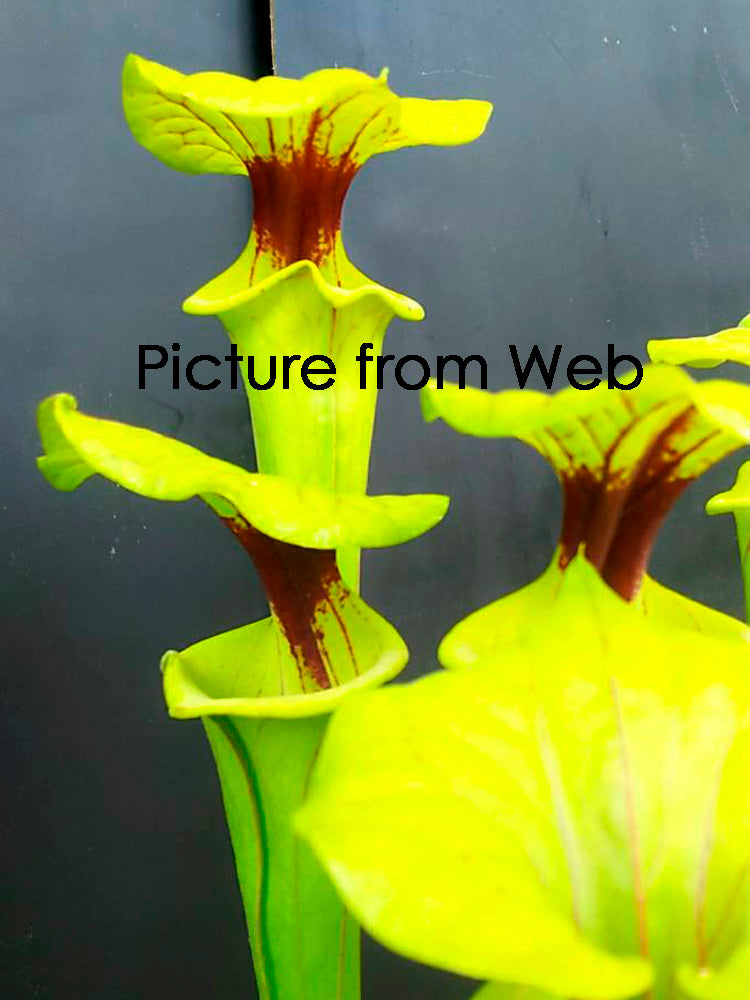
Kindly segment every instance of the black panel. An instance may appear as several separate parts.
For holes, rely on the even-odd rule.
[[[225,346],[219,322],[182,315],[181,300],[230,261],[245,239],[250,199],[241,179],[186,176],[163,167],[133,141],[122,119],[119,78],[123,59],[129,49],[187,71],[217,67],[252,75],[250,34],[254,30],[244,0],[121,0],[110,2],[8,0],[0,6],[0,100],[3,140],[0,162],[0,261],[2,459],[0,613],[3,624],[2,760],[4,797],[0,830],[0,995],[4,998],[142,1000],[253,996],[245,929],[213,763],[199,723],[175,723],[165,716],[158,667],[161,652],[262,615],[266,606],[249,565],[227,532],[201,506],[150,504],[102,482],[91,482],[70,497],[54,492],[36,471],[35,403],[52,391],[71,390],[86,410],[172,433],[231,460],[252,461],[243,400],[239,393],[179,393],[137,388],[137,343],[179,341],[191,353]]]

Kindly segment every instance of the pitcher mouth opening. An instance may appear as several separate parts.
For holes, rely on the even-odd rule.
[[[182,307],[186,313],[194,315],[221,315],[239,309],[295,277],[305,275],[312,282],[323,299],[334,309],[343,309],[372,298],[377,299],[398,318],[410,321],[422,320],[425,314],[422,306],[414,299],[371,281],[364,275],[359,275],[362,281],[348,285],[331,284],[317,265],[309,260],[300,260],[280,270],[275,271],[251,285],[246,281],[246,251],[230,267],[197,290],[183,302]]]

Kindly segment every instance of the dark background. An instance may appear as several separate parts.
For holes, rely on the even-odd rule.
[[[137,343],[181,341],[183,356],[224,346],[219,321],[181,315],[180,300],[232,260],[246,238],[250,208],[247,185],[238,179],[180,175],[162,166],[133,142],[121,118],[119,68],[129,49],[188,72],[211,68],[254,75],[270,71],[268,11],[245,0],[5,0],[0,7],[0,258],[2,470],[0,614],[3,622],[0,997],[237,1000],[252,995],[242,914],[212,761],[199,724],[167,719],[157,666],[162,652],[262,616],[266,606],[244,556],[219,524],[197,504],[155,505],[95,480],[70,497],[54,493],[35,471],[35,405],[51,391],[71,390],[84,409],[168,432],[234,462],[252,463],[244,398],[241,393],[137,388]],[[394,90],[411,95],[490,98],[497,107],[485,138],[468,148],[406,150],[370,162],[354,184],[344,221],[350,257],[369,275],[422,301],[429,315],[423,324],[394,323],[387,343],[394,354],[482,353],[488,359],[491,389],[514,384],[507,344],[564,344],[566,355],[616,346],[642,355],[647,336],[711,333],[750,309],[750,8],[742,0],[275,0],[278,72],[294,76],[331,63],[375,72],[388,63]],[[445,525],[420,541],[367,556],[364,580],[367,597],[399,627],[414,652],[408,676],[433,668],[436,642],[465,613],[530,580],[548,561],[556,534],[559,498],[552,475],[520,444],[468,439],[420,422],[417,395],[390,385],[380,401],[371,483],[374,491],[446,491],[455,498]],[[727,462],[688,491],[662,533],[652,566],[660,580],[736,614],[742,604],[731,521],[703,517],[701,501],[732,479]],[[470,984],[409,964],[368,943],[365,949],[365,998],[467,998]]]

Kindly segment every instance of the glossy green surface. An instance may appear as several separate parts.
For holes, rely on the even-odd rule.
[[[354,692],[396,676],[408,660],[407,648],[394,628],[360,599],[337,574],[327,572],[316,581],[301,577],[284,585],[298,588],[292,622],[272,600],[270,617],[163,656],[164,690],[170,714],[177,718],[203,718],[218,768],[236,858],[259,991],[262,999],[358,997],[358,932],[313,856],[293,833],[289,821],[304,798],[310,771],[331,711]],[[39,427],[45,453],[38,466],[53,486],[67,493],[97,474],[145,497],[174,501],[200,497],[224,519],[270,539],[282,554],[286,548],[303,572],[306,551],[334,549],[341,544],[390,545],[416,535],[441,518],[448,502],[444,497],[374,497],[334,494],[274,476],[253,474],[156,433],[79,413],[73,398],[60,393],[39,406]],[[319,663],[325,670],[325,684],[312,668]],[[302,628],[307,646],[294,640]]]
[[[736,327],[729,328],[704,337],[679,338],[650,341],[647,346],[651,359],[675,365],[686,365],[698,368],[711,368],[726,362],[733,362],[745,365],[750,364],[750,314],[739,321]],[[735,484],[730,490],[720,493],[707,502],[706,509],[708,514],[734,513],[744,586],[747,616],[750,621],[750,517],[747,512],[750,505],[750,467],[746,463],[739,470]]]
[[[492,108],[486,101],[400,98],[389,89],[385,72],[376,78],[352,69],[325,69],[296,80],[268,76],[256,82],[218,72],[187,76],[131,54],[123,71],[123,99],[126,118],[136,139],[167,165],[183,171],[247,175],[253,188],[254,211],[248,242],[237,261],[185,301],[186,312],[219,317],[242,357],[254,357],[259,380],[266,381],[273,357],[325,355],[335,363],[336,381],[328,390],[312,391],[298,381],[258,391],[245,380],[252,416],[258,471],[344,493],[365,493],[377,390],[373,380],[362,390],[355,358],[362,343],[371,343],[377,356],[390,318],[421,320],[423,308],[408,297],[374,283],[348,260],[341,238],[341,209],[349,186],[360,167],[374,155],[414,145],[457,145],[472,141],[482,133]],[[338,555],[343,575],[354,588],[359,584],[359,556],[352,545]]]
[[[746,365],[750,363],[750,316],[745,316],[737,325],[703,337],[693,337],[650,340],[647,345],[649,355],[653,361],[679,365],[686,365],[697,368],[710,368],[715,367],[727,361],[731,361]]]
[[[633,592],[627,595],[646,616],[665,625],[730,637],[748,634],[742,623],[663,587],[645,573],[655,531],[678,492],[712,465],[750,441],[750,387],[718,379],[697,383],[676,367],[646,366],[641,384],[630,391],[608,390],[604,384],[590,391],[567,389],[552,395],[525,390],[492,393],[448,385],[439,390],[432,382],[421,394],[426,420],[441,419],[460,432],[477,436],[518,438],[536,449],[552,466],[563,488],[565,510],[560,542],[545,573],[527,586],[476,611],[453,627],[440,644],[439,659],[448,668],[502,662],[507,647],[543,620],[562,583],[571,544],[604,571],[609,565],[608,548],[623,563],[639,545],[642,549],[632,563]]]
[[[302,486],[281,477],[252,473],[150,430],[85,415],[78,410],[74,398],[61,393],[44,401],[39,408],[39,430],[46,453],[38,462],[41,471],[54,487],[66,492],[75,489],[96,473],[135,493],[157,500],[179,501],[200,497],[222,517],[241,516],[246,522],[273,539],[304,547],[330,549],[343,545],[371,547],[389,546],[409,540],[434,526],[444,516],[449,498],[437,495],[389,496],[372,497],[330,493],[313,486]]]
[[[359,994],[358,932],[317,862],[291,828],[291,817],[301,803],[329,714],[356,692],[395,676],[405,665],[409,653],[396,630],[358,597],[360,547],[398,544],[434,526],[445,513],[447,497],[365,496],[376,396],[374,384],[361,390],[355,357],[364,341],[378,354],[390,318],[421,319],[423,308],[407,297],[373,283],[348,261],[339,235],[342,202],[356,170],[373,154],[420,144],[457,145],[480,136],[491,110],[487,102],[402,99],[388,89],[385,72],[376,79],[353,70],[322,70],[297,81],[271,77],[254,82],[222,73],[183,74],[131,55],[122,70],[125,117],[136,139],[165,163],[179,170],[247,175],[253,186],[254,214],[247,246],[236,262],[185,302],[187,312],[220,317],[237,349],[252,413],[258,473],[251,473],[156,433],[80,414],[73,398],[60,393],[40,404],[39,427],[45,452],[39,469],[56,489],[72,491],[96,473],[138,494],[160,500],[202,499],[226,522],[254,560],[268,594],[271,616],[163,657],[166,704],[174,718],[203,718],[218,768],[235,854],[261,1000],[354,1000]],[[315,391],[294,376],[289,386],[251,387],[246,360],[252,355],[258,380],[286,355],[328,357],[335,366],[334,386]]]
[[[708,1000],[739,1000],[747,995],[744,967],[748,936],[750,805],[746,779],[750,762],[750,648],[746,642],[657,625],[603,585],[590,564],[580,557],[572,562],[544,616],[524,639],[506,648],[501,664],[436,674],[407,686],[393,687],[353,699],[333,720],[298,824],[363,925],[384,943],[410,957],[468,975],[527,986],[566,998],[699,997]],[[498,997],[517,996],[496,988]]]

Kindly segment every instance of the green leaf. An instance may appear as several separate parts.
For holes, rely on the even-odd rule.
[[[680,629],[698,632],[718,638],[737,639],[746,642],[750,641],[750,630],[745,623],[733,617],[706,606],[662,585],[650,577],[646,576],[636,604],[656,627]]]
[[[731,489],[718,494],[708,500],[706,504],[706,512],[710,515],[729,513],[736,513],[750,509],[750,462],[746,462],[738,470],[735,482]]]
[[[353,692],[376,685],[394,676],[407,662],[407,648],[395,630],[347,588],[336,571],[333,553],[299,546],[332,547],[339,544],[389,544],[406,537],[445,508],[445,498],[338,496],[268,476],[254,475],[156,433],[79,414],[72,396],[57,395],[41,403],[38,422],[46,454],[38,462],[43,473],[56,488],[71,491],[96,473],[143,496],[176,501],[199,495],[227,521],[254,557],[265,582],[274,616],[199,643],[180,653],[171,650],[163,659],[165,693],[170,714],[179,718],[203,717],[219,771],[247,918],[261,1000],[326,1000],[358,996],[358,931],[314,857],[292,832],[290,818],[301,802],[329,713]]]
[[[688,964],[707,971],[720,968],[745,944],[750,886],[742,877],[750,861],[750,797],[746,778],[750,762],[750,657],[746,643],[656,626],[603,585],[591,565],[579,557],[571,563],[535,632],[506,650],[502,666],[447,672],[352,699],[332,720],[298,824],[355,915],[375,938],[409,957],[478,978],[526,986],[561,996],[611,1000],[649,993],[651,1000],[673,998],[678,970]]]
[[[305,719],[256,719],[214,716],[203,720],[219,773],[250,938],[259,1000],[357,1000],[359,996],[359,935],[357,926],[344,907],[310,849],[293,832],[291,818],[305,794],[311,769],[328,719],[324,714]]]
[[[724,967],[718,970],[686,967],[681,970],[679,980],[681,987],[692,1000],[746,1000],[750,981],[750,943],[740,948],[733,954]]]
[[[248,175],[253,187],[253,228],[247,248],[236,263],[186,302],[188,311],[217,313],[229,308],[239,295],[292,264],[305,260],[320,268],[329,297],[339,289],[378,288],[349,263],[340,241],[341,208],[348,188],[359,167],[372,155],[412,145],[456,145],[472,141],[483,133],[492,105],[479,100],[439,101],[400,98],[388,88],[386,72],[376,78],[352,69],[324,69],[297,80],[272,76],[254,81],[224,73],[200,73],[187,76],[131,54],[123,68],[123,102],[125,117],[136,139],[170,167],[189,172],[213,172]],[[410,299],[377,289],[412,318],[421,318],[421,308]]]
[[[718,494],[708,500],[706,510],[709,515],[728,513],[734,513],[741,567],[742,571],[748,620],[750,620],[750,463],[745,462],[738,471],[735,483],[731,489]]]
[[[750,316],[746,316],[735,326],[707,336],[695,337],[651,340],[646,344],[649,355],[654,362],[663,362],[676,365],[688,365],[695,368],[713,368],[727,361],[731,361],[746,365],[750,364]]]
[[[553,559],[548,568],[532,583],[477,610],[456,624],[443,638],[438,651],[439,662],[447,669],[456,669],[493,665],[503,670],[508,649],[528,636],[546,618],[550,604],[556,600],[564,577],[558,559]],[[643,613],[658,628],[682,629],[720,638],[736,639],[750,642],[750,629],[741,621],[699,603],[660,584],[649,576],[645,576],[633,606]]]
[[[47,398],[39,407],[39,429],[46,454],[38,462],[41,471],[55,488],[65,491],[72,490],[96,473],[131,491],[153,499],[179,501],[199,496],[226,519],[237,513],[259,531],[273,539],[304,547],[331,549],[344,545],[376,547],[401,543],[427,530],[441,519],[447,507],[447,498],[434,495],[364,497],[331,494],[312,487],[302,487],[276,477],[252,474],[232,464],[208,456],[194,448],[151,431],[81,414],[72,395],[61,394]]]
[[[188,76],[133,54],[127,56],[123,71],[123,102],[126,119],[136,139],[166,164],[181,171],[246,174],[255,161],[292,160],[301,152],[359,165],[374,154],[417,144],[452,145],[469,142],[481,135],[491,112],[491,104],[480,100],[434,101],[400,98],[388,88],[386,71],[376,78],[353,69],[323,69],[297,80],[274,76],[253,81],[226,73],[204,72]]]
[[[473,668],[491,664],[502,666],[507,649],[523,639],[539,620],[544,620],[549,606],[559,590],[562,580],[562,572],[554,559],[549,567],[533,582],[475,611],[456,624],[444,637],[438,649],[438,659],[443,666],[449,669]]]
[[[491,393],[449,385],[439,390],[433,382],[423,393],[423,408],[428,421],[440,417],[460,432],[483,436],[515,436],[532,446],[551,463],[563,487],[564,509],[559,545],[547,570],[531,584],[476,611],[453,627],[440,644],[439,661],[449,669],[495,663],[501,668],[508,649],[546,618],[548,606],[558,593],[566,567],[580,550],[606,581],[657,625],[746,640],[750,634],[744,624],[659,585],[644,573],[659,523],[683,488],[710,465],[750,439],[750,389],[724,380],[697,384],[678,368],[646,367],[641,385],[629,391],[612,391],[603,386],[586,392],[570,389],[551,395],[526,390]]]
[[[170,651],[163,657],[164,691],[170,715],[177,718],[202,717],[216,759],[235,855],[261,1000],[355,1000],[359,995],[358,929],[306,844],[294,834],[291,819],[305,796],[311,772],[330,713],[358,691],[377,686],[400,671],[407,661],[407,648],[393,627],[348,590],[338,577],[323,576],[317,602],[309,607],[303,599],[294,634],[286,634],[275,616],[200,642],[181,652]],[[305,669],[311,651],[296,647],[292,640],[303,625],[327,676],[325,689]],[[302,572],[292,577],[297,594],[305,597],[306,575]]]
[[[251,408],[258,471],[340,493],[365,493],[376,398],[374,375],[362,389],[355,358],[362,343],[371,345],[374,356],[380,352],[386,327],[393,316],[416,321],[424,317],[422,307],[412,299],[374,283],[348,260],[341,239],[341,210],[348,188],[358,169],[371,155],[420,144],[455,145],[471,141],[482,134],[492,107],[486,101],[401,99],[388,88],[386,72],[375,78],[351,69],[325,69],[296,80],[270,76],[254,82],[223,73],[201,73],[187,76],[131,54],[123,70],[123,99],[126,118],[136,139],[168,165],[184,171],[247,174],[253,187],[253,224],[248,243],[236,262],[185,300],[186,312],[219,316],[244,358],[254,358],[256,379],[266,382],[272,362],[286,355],[327,355],[336,365],[336,383],[326,391],[310,391],[294,376],[287,390],[280,383],[258,391],[249,382],[246,365],[240,365]],[[353,544],[338,552],[343,574],[354,588],[358,587],[358,550]]]
[[[626,599],[633,599],[639,591],[657,529],[674,501],[689,483],[720,459],[750,441],[750,387],[719,380],[696,383],[681,370],[662,366],[646,366],[641,384],[630,390],[610,390],[604,384],[585,392],[571,388],[552,395],[523,390],[494,393],[448,385],[439,390],[433,381],[423,391],[423,409],[427,420],[441,419],[462,433],[491,437],[515,437],[535,448],[552,466],[563,488],[564,508],[557,559],[563,569],[581,547],[604,580]]]
[[[350,287],[329,284],[318,267],[305,260],[262,278],[263,266],[253,266],[253,243],[233,266],[185,302],[186,311],[203,314],[217,313],[245,362],[239,363],[251,410],[256,459],[259,471],[336,493],[364,494],[367,486],[370,450],[377,398],[377,382],[371,370],[363,389],[356,358],[363,343],[372,345],[370,354],[380,354],[386,329],[394,315],[411,320],[422,319],[423,311],[416,302],[375,284],[339,259],[335,271],[349,275]],[[304,359],[318,354],[329,358],[335,366],[335,384],[323,391],[310,390],[299,379],[299,362],[294,366],[288,388],[284,388],[281,372],[282,356],[293,354]],[[358,579],[358,553],[350,550],[340,561],[346,579],[356,588]],[[255,378],[262,386],[274,370],[277,383],[260,390],[249,383],[247,365],[252,357]],[[257,282],[248,285],[247,275],[253,271]]]
[[[604,383],[586,392],[570,388],[551,395],[530,390],[510,390],[494,393],[447,384],[440,390],[433,379],[422,392],[423,413],[428,421],[440,418],[461,433],[484,437],[513,437],[533,446],[561,476],[582,468],[598,479],[629,473],[655,442],[664,443],[661,434],[671,428],[668,444],[674,455],[671,473],[682,478],[694,478],[720,457],[750,440],[750,387],[724,380],[696,383],[683,371],[661,366],[645,366],[642,384],[631,390],[610,390]]]
[[[252,411],[259,474],[253,475],[154,434],[78,415],[71,400],[48,401],[39,415],[47,455],[39,463],[52,483],[69,490],[96,472],[147,496],[170,500],[199,496],[217,510],[252,555],[269,595],[273,617],[164,656],[164,681],[169,708],[174,716],[203,716],[220,775],[238,866],[261,1000],[354,998],[358,972],[355,928],[306,846],[292,835],[289,818],[304,793],[328,712],[357,689],[390,678],[406,661],[406,647],[393,629],[355,596],[358,546],[403,541],[441,519],[445,498],[364,497],[377,389],[361,389],[355,356],[365,342],[377,356],[390,318],[422,319],[419,303],[368,280],[346,257],[340,236],[342,201],[359,166],[373,154],[424,142],[449,145],[470,141],[482,133],[491,107],[483,102],[400,99],[388,89],[385,72],[377,79],[352,70],[323,70],[298,81],[272,77],[253,82],[221,73],[182,74],[131,55],[122,72],[125,116],[137,140],[168,165],[184,171],[248,175],[253,188],[253,223],[248,244],[236,262],[189,298],[183,308],[192,313],[219,316],[243,355],[240,364]],[[266,380],[273,359],[317,355],[329,356],[337,369],[333,388],[312,392],[293,375],[289,388],[252,389],[244,362],[255,361],[255,377]],[[335,547],[349,587],[332,562]]]
[[[329,712],[354,691],[381,684],[400,673],[408,659],[408,649],[394,628],[339,581],[328,587],[311,613],[309,625],[325,674],[325,687],[307,675],[303,656],[287,641],[277,620],[273,616],[202,641],[181,652],[167,651],[162,661],[165,697],[170,714],[177,719],[222,715],[269,718],[297,718]]]
[[[261,384],[268,380],[272,365],[276,366],[277,383],[268,389],[253,389],[247,379],[247,364],[241,364],[244,385],[250,402],[258,467],[261,471],[336,492],[365,492],[377,394],[376,376],[370,371],[365,389],[361,387],[357,358],[362,343],[372,344],[370,355],[379,355],[388,323],[395,314],[406,319],[420,319],[423,313],[417,304],[365,280],[351,289],[327,286],[318,269],[306,261],[291,266],[258,285],[237,284],[247,273],[247,261],[242,262],[238,274],[227,272],[212,283],[205,299],[201,297],[205,289],[192,298],[187,306],[190,312],[218,312],[241,356],[253,359],[255,377]],[[324,391],[309,390],[299,379],[299,361],[293,367],[288,389],[282,388],[281,359],[286,353],[307,357],[323,354],[334,362],[336,373],[334,385]]]

